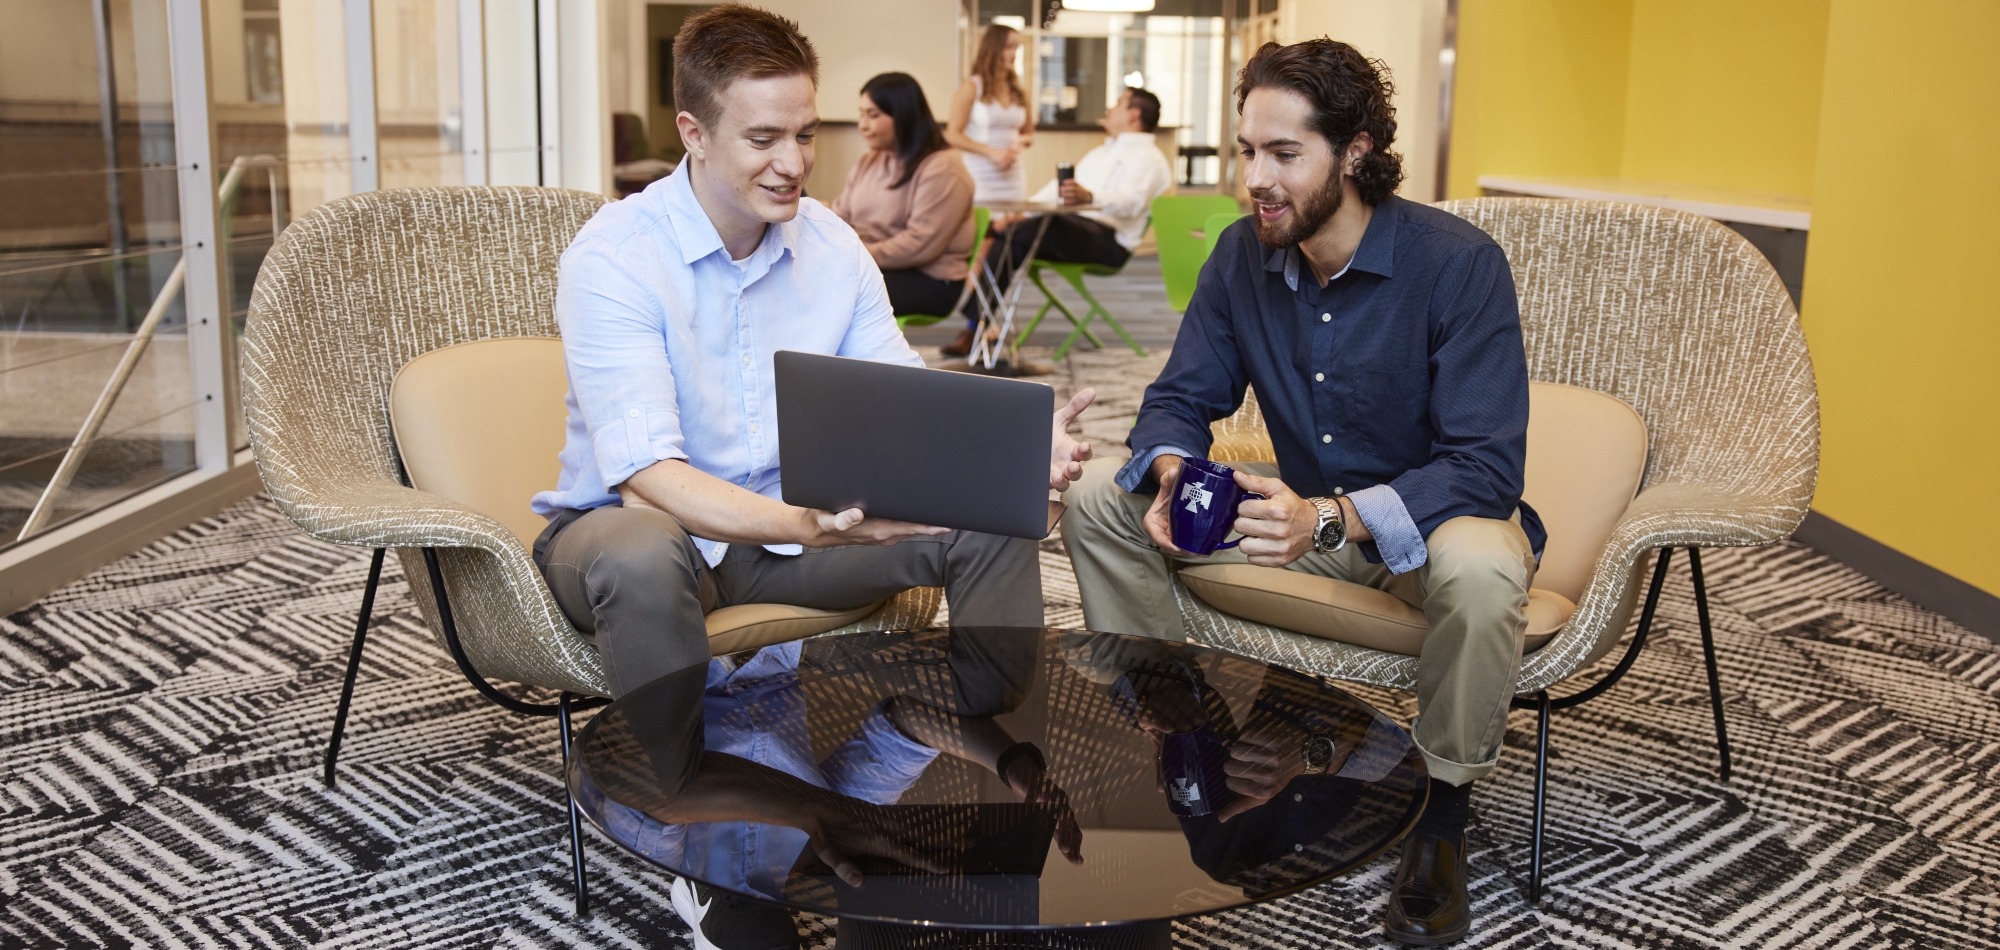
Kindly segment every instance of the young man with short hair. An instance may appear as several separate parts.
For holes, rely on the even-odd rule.
[[[1267,43],[1244,67],[1237,90],[1241,152],[1254,215],[1228,228],[1208,262],[1168,363],[1148,390],[1130,437],[1132,461],[1101,460],[1086,467],[1065,530],[1090,630],[1182,639],[1186,631],[1169,581],[1172,565],[1200,561],[1172,545],[1167,507],[1184,458],[1206,457],[1211,422],[1235,412],[1253,385],[1279,459],[1277,465],[1236,465],[1238,485],[1269,498],[1243,504],[1233,528],[1245,536],[1239,547],[1208,559],[1310,572],[1384,590],[1423,610],[1430,624],[1418,665],[1416,740],[1432,775],[1430,804],[1405,845],[1384,927],[1392,940],[1427,945],[1455,941],[1470,927],[1463,838],[1471,785],[1496,763],[1520,666],[1527,594],[1543,537],[1538,518],[1520,501],[1528,410],[1527,373],[1514,289],[1505,255],[1489,236],[1460,218],[1392,194],[1401,179],[1390,86],[1381,66],[1344,44],[1321,38],[1285,47]],[[1232,750],[1236,810],[1255,807],[1307,768],[1304,745],[1327,737],[1297,737],[1286,748],[1269,740]]]
[[[568,430],[558,485],[532,502],[550,520],[533,553],[563,612],[599,646],[614,696],[711,660],[703,614],[724,605],[771,602],[830,609],[859,607],[916,586],[943,586],[957,626],[1040,626],[1044,618],[1037,549],[1032,541],[790,506],[782,501],[772,354],[787,349],[922,366],[895,324],[881,273],[853,229],[801,190],[815,159],[817,56],[794,23],[757,8],[728,3],[690,17],[676,36],[673,82],[686,158],[672,176],[602,210],[580,231],[562,257],[556,304],[568,371]],[[726,915],[691,920],[702,946],[713,946],[718,926],[735,933],[725,948],[797,945],[787,914],[742,905]],[[1053,416],[1049,486],[1064,489],[1091,453],[1064,430],[1095,394],[1086,389]]]

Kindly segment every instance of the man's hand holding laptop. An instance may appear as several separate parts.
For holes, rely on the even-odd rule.
[[[654,508],[671,514],[695,535],[729,543],[768,544],[798,543],[811,548],[851,545],[890,546],[908,537],[943,535],[949,528],[867,516],[859,508],[831,511],[798,507],[750,491],[694,468],[682,459],[668,459],[646,467],[616,488],[624,506]],[[1095,400],[1095,389],[1086,387],[1053,413],[1048,487],[1059,492],[1066,490],[1092,456],[1091,444],[1074,439],[1067,426]]]

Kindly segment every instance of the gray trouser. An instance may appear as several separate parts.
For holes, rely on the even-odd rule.
[[[741,604],[775,603],[824,609],[851,609],[920,586],[944,586],[954,626],[1042,626],[1043,608],[1037,548],[1032,541],[963,531],[906,539],[895,545],[810,548],[795,556],[773,554],[756,545],[731,544],[722,561],[711,569],[678,521],[664,511],[616,506],[562,512],[534,543],[534,557],[564,614],[602,651],[614,697],[711,658],[703,616],[710,610]]]
[[[1413,732],[1432,776],[1458,786],[1483,776],[1496,764],[1520,667],[1527,593],[1536,566],[1528,540],[1516,521],[1463,517],[1444,522],[1427,537],[1427,561],[1421,568],[1398,575],[1366,560],[1354,544],[1331,554],[1308,553],[1287,568],[1381,589],[1424,611],[1429,627],[1419,659],[1417,691],[1419,714]],[[1170,583],[1170,561],[1149,538],[1141,522],[1155,496],[1125,492],[1112,480],[1123,459],[1105,459],[1089,462],[1080,481],[1067,493],[1072,508],[1062,526],[1078,579],[1087,628],[1095,631],[1125,633],[1179,640],[1187,635]],[[1228,549],[1207,558],[1182,557],[1181,563],[1244,563],[1240,549]],[[1276,477],[1274,464],[1231,463],[1248,473]]]

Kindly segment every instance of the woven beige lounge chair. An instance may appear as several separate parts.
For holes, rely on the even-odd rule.
[[[1600,543],[1578,537],[1595,534],[1550,520],[1551,538],[1535,583],[1573,589],[1574,608],[1551,638],[1524,657],[1516,706],[1539,711],[1529,899],[1539,903],[1550,710],[1584,703],[1618,682],[1645,643],[1674,547],[1688,550],[1717,733],[1720,778],[1729,779],[1729,751],[1699,549],[1770,544],[1789,536],[1805,515],[1814,492],[1818,458],[1818,408],[1813,372],[1795,307],[1771,265],[1741,236],[1710,219],[1665,209],[1619,203],[1483,197],[1438,205],[1491,233],[1506,252],[1517,284],[1535,412],[1568,386],[1608,395],[1635,409],[1644,426],[1645,461],[1637,492],[1609,524]],[[1417,657],[1306,634],[1219,610],[1190,588],[1204,583],[1194,568],[1177,575],[1175,590],[1191,639],[1337,679],[1413,690]],[[1217,460],[1276,461],[1253,398],[1235,415],[1213,424]],[[1552,698],[1547,691],[1614,650],[1627,626],[1649,564],[1653,572],[1634,635],[1618,664],[1600,680],[1571,695]],[[1528,499],[1549,510],[1571,504],[1565,498],[1536,502],[1535,491],[1563,473],[1537,470],[1536,448],[1551,436],[1531,421]],[[1223,599],[1239,604],[1256,577],[1239,570]]]
[[[602,703],[609,692],[599,651],[567,621],[531,560],[529,548],[539,520],[527,508],[532,490],[554,486],[563,415],[560,353],[553,311],[559,255],[605,200],[590,193],[530,187],[436,187],[370,192],[329,202],[296,221],[275,244],[256,278],[241,355],[246,421],[263,484],[284,514],[315,539],[375,549],[325,761],[325,782],[330,788],[386,548],[395,548],[422,615],[471,683],[483,696],[512,711],[558,717],[565,764],[569,761],[570,711]],[[778,605],[745,605],[709,615],[711,646],[724,652],[825,632],[921,628],[934,619],[942,591],[923,587],[892,598],[863,616]],[[579,821],[570,803],[571,853],[579,916],[587,902]],[[492,685],[489,678],[560,691],[556,704],[523,701]]]

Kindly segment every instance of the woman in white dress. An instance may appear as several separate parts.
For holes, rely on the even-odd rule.
[[[976,204],[1026,200],[1025,175],[1019,156],[1033,143],[1034,123],[1022,84],[1013,67],[1022,41],[1018,32],[1001,24],[990,24],[981,35],[971,74],[954,93],[944,140],[963,153],[963,162],[975,182],[974,200]],[[969,353],[976,316],[968,315],[970,324],[959,340],[942,348],[946,356]]]

